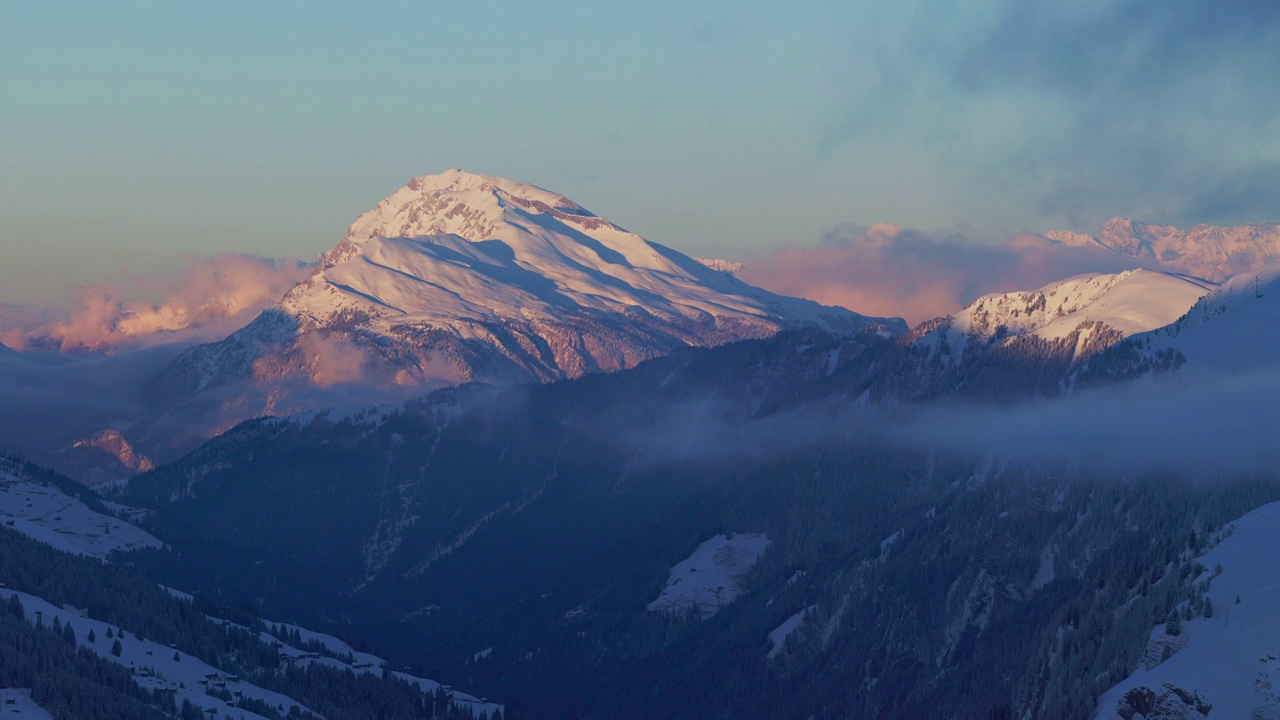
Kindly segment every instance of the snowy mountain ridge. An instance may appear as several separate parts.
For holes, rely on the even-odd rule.
[[[854,313],[768,293],[708,270],[699,262],[643,239],[591,213],[566,198],[534,186],[453,169],[440,175],[417,177],[360,217],[334,249],[322,255],[320,271],[287,293],[281,308],[320,326],[332,323],[335,314],[356,310],[385,320],[382,325],[417,322],[445,326],[458,322],[511,319],[556,321],[564,312],[586,310],[628,313],[642,312],[671,320],[711,321],[729,317],[768,325],[798,319],[841,329],[860,320]]]
[[[1132,270],[1114,274],[1085,274],[1050,284],[1035,291],[994,294],[983,296],[953,316],[924,324],[915,331],[921,335],[915,342],[944,356],[952,363],[960,362],[970,347],[1006,344],[1020,337],[1031,336],[1048,341],[1062,340],[1083,327],[1093,329],[1079,337],[1078,343],[1086,343],[1094,336],[1107,335],[1099,341],[1109,344],[1121,338],[1163,327],[1174,322],[1214,287],[1209,283],[1149,270]],[[1079,346],[1072,354],[1079,357],[1085,348]]]

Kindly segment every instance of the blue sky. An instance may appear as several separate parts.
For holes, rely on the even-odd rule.
[[[556,190],[646,237],[692,253],[754,259],[777,247],[813,245],[834,225],[886,222],[988,242],[1020,230],[1093,229],[1113,214],[1175,224],[1280,221],[1280,3],[1134,0],[922,2],[592,2],[262,3],[0,3],[0,302],[56,300],[72,285],[173,271],[188,258],[230,251],[309,258],[332,245],[352,220],[411,177],[456,167],[528,181]]]

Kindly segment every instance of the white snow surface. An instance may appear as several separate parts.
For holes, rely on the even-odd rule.
[[[0,468],[0,523],[53,547],[74,554],[105,558],[113,551],[129,551],[149,547],[161,547],[163,542],[127,521],[93,511],[77,498],[68,495],[52,485],[41,484]]]
[[[0,710],[5,718],[11,718],[15,720],[53,720],[52,716],[31,699],[31,689],[11,688],[0,688]]]
[[[1130,689],[1142,686],[1161,693],[1166,683],[1202,696],[1213,705],[1210,718],[1280,718],[1280,563],[1276,563],[1276,548],[1280,546],[1280,503],[1272,503],[1252,511],[1233,523],[1235,531],[1197,561],[1207,569],[1197,582],[1211,577],[1217,564],[1223,565],[1223,574],[1213,579],[1206,596],[1212,600],[1216,616],[1209,618],[1198,617],[1184,623],[1179,643],[1186,642],[1171,658],[1148,669],[1144,666],[1100,697],[1098,720],[1117,719],[1116,704]],[[1163,624],[1151,632],[1153,645],[1166,638]]]
[[[949,324],[922,337],[917,343],[938,344],[942,332],[957,362],[969,343],[985,343],[1001,332],[1009,338],[1031,334],[1050,341],[1067,336],[1082,323],[1094,321],[1102,323],[1126,336],[1157,329],[1174,322],[1213,288],[1212,284],[1151,270],[1131,270],[1113,274],[1084,274],[1053,283],[1034,291],[994,294],[983,296],[953,316]]]
[[[415,178],[359,218],[335,248],[322,256],[321,271],[286,294],[282,306],[286,311],[322,326],[344,311],[358,310],[377,319],[368,327],[384,333],[394,323],[426,324],[466,334],[467,327],[455,323],[499,320],[556,321],[569,311],[586,310],[648,314],[666,319],[736,318],[765,323],[804,321],[845,330],[865,324],[867,320],[850,311],[768,293],[666,247],[652,243],[590,213],[563,196],[523,183],[452,169],[442,174]]]
[[[155,672],[151,675],[135,673],[135,682],[144,687],[177,689],[179,706],[184,697],[205,708],[217,708],[225,713],[230,712],[230,705],[205,694],[203,682],[223,682],[229,692],[240,691],[244,697],[264,699],[277,707],[282,704],[286,713],[292,704],[307,708],[286,696],[259,688],[247,682],[227,680],[226,674],[192,656],[179,652],[180,661],[173,660],[175,649],[149,641],[138,641],[133,633],[124,627],[121,656],[117,658],[110,654],[113,639],[106,639],[106,630],[117,626],[88,619],[74,608],[57,608],[42,599],[23,593],[16,593],[22,601],[30,622],[34,623],[36,610],[40,611],[45,625],[51,625],[55,616],[64,623],[71,622],[77,635],[77,642],[110,661],[138,669],[149,668]],[[311,665],[322,665],[359,674],[382,673],[387,661],[375,655],[355,651],[349,644],[331,635],[316,632],[300,626],[263,620],[267,625],[298,632],[304,644],[316,641],[334,655],[351,656],[352,662],[292,646],[266,630],[259,633],[261,640],[277,645],[281,659],[301,668]],[[504,711],[506,706],[446,687],[454,706],[475,716],[500,710]],[[429,695],[442,685],[433,680],[393,671],[393,675]],[[219,625],[232,626],[248,631],[247,627],[219,618],[208,616],[209,621]],[[161,586],[177,598],[190,600],[189,594]],[[90,627],[95,631],[96,643],[89,644],[86,636]],[[242,713],[249,719],[262,717],[236,708],[236,718]],[[0,599],[6,599],[15,591],[0,589]],[[192,691],[204,700],[199,702],[186,691]]]
[[[648,611],[680,612],[696,607],[700,616],[704,618],[712,616],[723,606],[733,602],[743,591],[738,581],[759,559],[770,542],[765,533],[735,533],[731,537],[723,534],[717,535],[699,545],[690,556],[673,567],[666,586],[658,597],[648,605]]]
[[[1054,580],[1056,576],[1054,564],[1056,553],[1055,548],[1051,542],[1042,549],[1040,556],[1040,564],[1031,585],[1031,590],[1038,590]]]

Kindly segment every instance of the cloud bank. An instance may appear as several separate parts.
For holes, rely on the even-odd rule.
[[[89,350],[96,351],[161,342],[195,342],[222,336],[248,322],[307,274],[308,266],[297,261],[273,259],[241,254],[224,254],[193,264],[180,279],[158,283],[146,282],[127,288],[93,286],[80,289],[71,312],[58,316],[18,306],[0,307],[0,342],[16,350],[36,345],[67,351]],[[158,304],[124,298],[136,294],[140,286],[166,298]]]
[[[1280,369],[1270,368],[1258,372],[1196,376],[1194,384],[1151,380],[1075,394],[1064,399],[1010,406],[934,407],[922,409],[907,422],[897,425],[897,438],[912,445],[986,454],[1021,463],[1060,465],[1098,471],[1129,473],[1157,472],[1213,478],[1258,472],[1273,473],[1280,464],[1280,446],[1275,441],[1275,429],[1280,426]]]

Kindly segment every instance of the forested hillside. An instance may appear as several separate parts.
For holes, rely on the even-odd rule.
[[[33,700],[57,718],[204,717],[208,705],[221,706],[228,716],[280,718],[310,715],[332,718],[439,717],[476,717],[444,691],[426,692],[422,687],[388,671],[352,673],[340,654],[322,645],[282,636],[286,650],[293,641],[320,660],[300,663],[285,657],[281,642],[262,633],[271,629],[258,619],[253,605],[231,606],[168,591],[132,567],[63,552],[6,527],[0,527],[0,598],[5,601],[0,617],[0,654],[0,687],[31,688]],[[221,678],[236,678],[231,687],[164,684],[162,667],[186,658],[187,664],[209,662]],[[149,646],[145,664],[123,661],[132,654],[124,646],[140,643]],[[254,698],[259,687],[271,695],[296,699],[296,705],[266,703]],[[74,490],[75,484],[28,465],[42,479]],[[202,696],[196,704],[182,698],[189,690]]]

